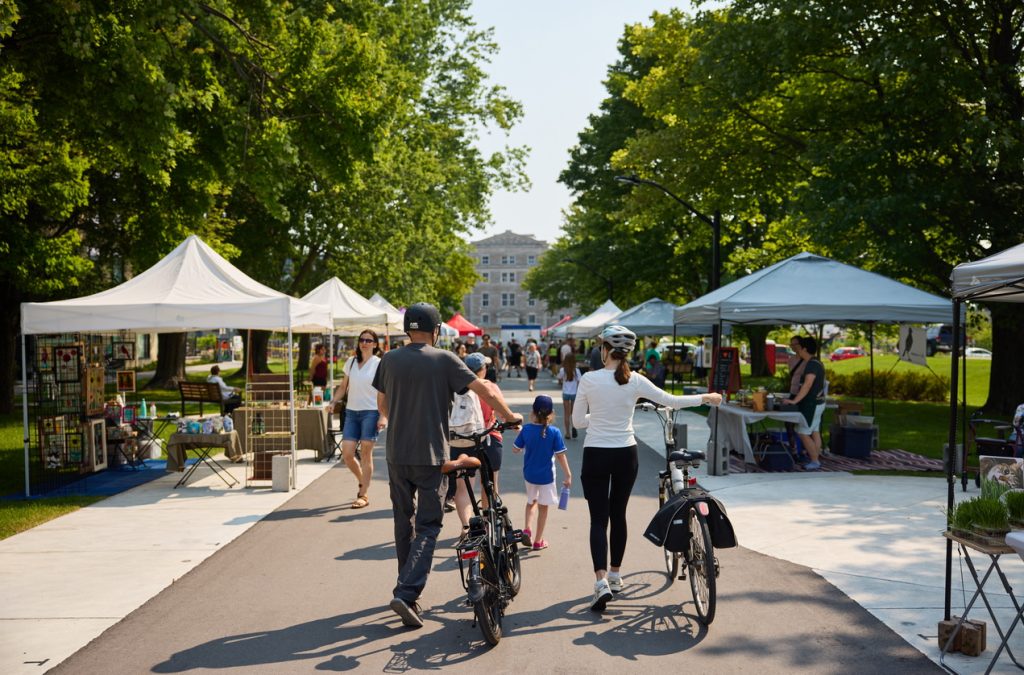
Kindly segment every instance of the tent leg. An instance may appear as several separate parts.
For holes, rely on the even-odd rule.
[[[872,416],[875,416],[875,397],[874,374],[874,360],[873,355],[874,335],[873,330],[874,326],[874,322],[868,322],[869,334],[869,344],[870,366],[870,377],[871,399],[871,404]]]
[[[27,498],[31,497],[29,455],[30,457],[30,444],[28,414],[27,360],[26,347],[26,337],[23,331],[21,335],[22,359],[22,401],[23,423],[24,455],[24,474],[25,496]]]
[[[682,363],[676,363],[676,354],[675,349],[677,337],[677,325],[673,323],[673,337],[670,352],[673,356],[673,369],[677,371],[673,373],[673,376],[671,393],[676,395],[676,388],[677,382],[682,370]]]
[[[959,355],[960,318],[961,304],[959,299],[954,299],[953,306],[953,349],[951,357],[950,400],[950,414],[948,440],[948,449],[946,455],[947,491],[947,510],[952,510],[954,503],[954,480],[955,456],[957,452],[957,395],[958,375],[957,362]],[[951,616],[952,540],[947,540],[945,567],[944,606],[944,619],[949,620]],[[966,455],[963,461],[966,465]]]
[[[295,406],[295,393],[293,359],[293,351],[292,347],[293,335],[291,328],[289,327],[287,335],[288,371],[289,382],[291,385],[289,388],[289,407],[290,411],[289,420],[291,460],[291,470],[290,485],[291,489],[296,489],[296,471],[297,467],[296,456],[296,442],[295,417],[296,413]]]

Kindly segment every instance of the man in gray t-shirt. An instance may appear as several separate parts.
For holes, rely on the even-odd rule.
[[[454,353],[433,348],[439,333],[441,318],[436,308],[426,303],[417,303],[405,310],[404,323],[411,344],[388,353],[381,360],[373,380],[380,414],[379,427],[388,426],[389,417],[393,422],[386,437],[386,454],[393,511],[398,577],[390,605],[406,626],[419,627],[423,625],[417,601],[425,586],[430,570],[437,537],[442,527],[444,497],[447,489],[447,479],[440,467],[448,458],[448,420],[454,394],[470,388],[506,421],[522,420],[521,416],[511,411],[495,384],[479,379]]]

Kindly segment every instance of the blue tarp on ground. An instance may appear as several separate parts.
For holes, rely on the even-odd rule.
[[[779,324],[864,323],[871,322],[894,323],[947,323],[952,313],[951,301],[868,271],[827,258],[804,252],[724,286],[675,310],[674,319],[680,326],[679,333],[686,334],[685,324],[707,324],[721,321],[742,324],[775,325]]]
[[[80,479],[58,488],[33,496],[33,498],[47,498],[71,496],[112,496],[166,475],[166,460],[147,460],[144,466],[140,466],[136,471],[126,466],[108,469],[92,474],[85,475]],[[24,499],[24,493],[3,497],[7,499]],[[190,459],[187,463],[191,464],[198,460]]]

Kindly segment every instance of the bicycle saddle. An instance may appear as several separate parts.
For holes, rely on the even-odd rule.
[[[475,457],[471,457],[465,454],[460,454],[457,459],[447,461],[441,466],[442,473],[450,473],[462,469],[472,470],[481,467],[481,460]]]
[[[691,462],[703,460],[706,458],[706,453],[698,450],[685,450],[681,450],[672,452],[669,457],[669,461],[674,462]]]

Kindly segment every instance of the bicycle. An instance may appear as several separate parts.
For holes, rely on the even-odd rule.
[[[451,431],[450,436],[453,441],[470,441],[473,456],[462,454],[442,466],[443,472],[465,481],[473,511],[467,536],[455,548],[463,586],[467,593],[468,602],[474,609],[475,623],[479,624],[485,640],[491,645],[497,645],[502,636],[502,622],[507,606],[521,589],[521,568],[518,546],[522,539],[522,531],[515,529],[499,494],[495,492],[491,465],[483,449],[487,436],[493,431],[502,431],[517,427],[519,423],[496,423],[482,432],[465,435]],[[472,480],[478,469],[480,473],[482,491],[487,503],[486,509],[475,498],[472,487]]]
[[[690,586],[699,620],[707,627],[714,620],[716,609],[716,584],[720,571],[720,564],[714,552],[710,530],[707,519],[710,513],[707,492],[697,484],[697,478],[689,476],[689,470],[697,467],[706,456],[704,452],[676,448],[674,433],[674,409],[647,402],[637,404],[636,409],[657,412],[664,430],[666,468],[659,472],[659,509],[674,499],[685,500],[686,504],[680,506],[680,512],[685,509],[687,541],[670,543],[670,537],[664,538],[663,549],[667,574],[670,586],[676,579],[685,580],[689,569]],[[680,522],[677,511],[672,523]],[[681,552],[669,549],[680,548]]]

